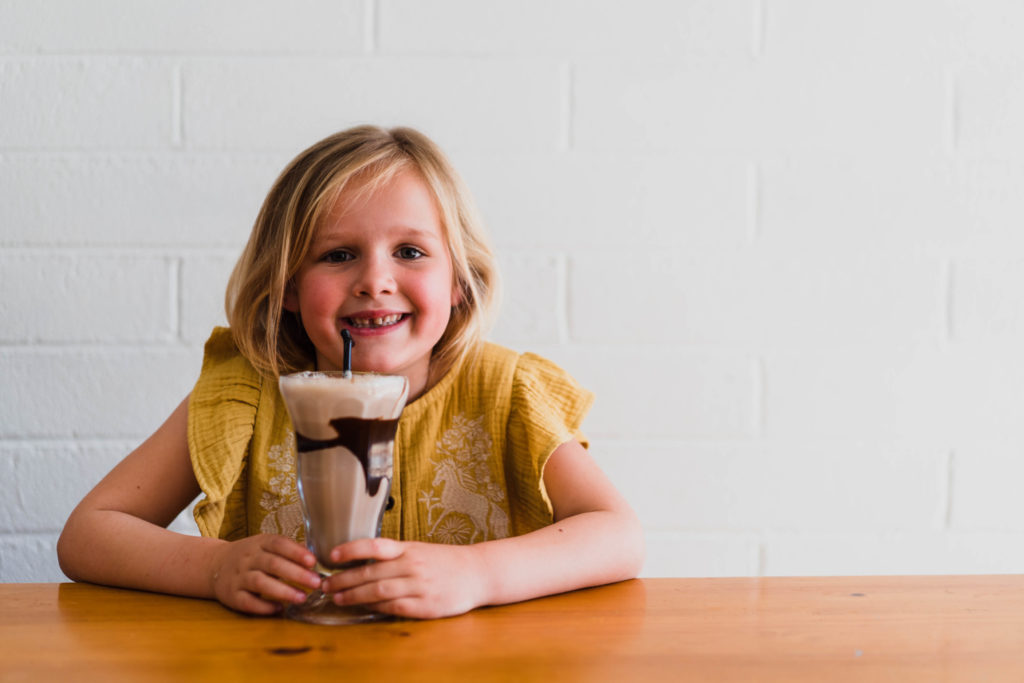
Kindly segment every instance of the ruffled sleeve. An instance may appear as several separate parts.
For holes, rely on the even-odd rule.
[[[235,347],[230,330],[216,327],[206,344],[202,371],[189,400],[188,423],[188,443],[193,470],[205,498],[195,505],[194,516],[202,535],[231,539],[241,538],[247,535],[244,501],[246,491],[244,472],[264,380]]]
[[[507,433],[509,450],[513,455],[507,484],[516,491],[514,497],[525,507],[519,512],[532,522],[527,526],[536,528],[551,523],[552,507],[543,483],[543,471],[549,457],[562,444],[576,438],[585,448],[589,444],[580,431],[580,426],[593,401],[593,394],[580,386],[570,375],[554,363],[534,354],[526,353],[520,357],[514,373]],[[517,529],[515,533],[523,533],[531,529]]]

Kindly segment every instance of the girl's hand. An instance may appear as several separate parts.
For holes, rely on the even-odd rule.
[[[318,589],[322,578],[312,570],[316,559],[305,547],[284,536],[265,534],[223,544],[214,555],[210,583],[215,597],[226,606],[247,613],[266,615],[275,613],[281,609],[281,603],[300,604],[306,600],[307,594],[288,583]]]
[[[334,594],[334,601],[340,605],[364,604],[380,612],[405,617],[424,619],[459,615],[484,604],[485,578],[472,546],[447,545],[415,542],[402,542],[384,538],[358,540],[341,545],[331,552],[331,561],[339,564],[361,560],[375,560],[362,566],[340,571],[324,580],[321,591]]]

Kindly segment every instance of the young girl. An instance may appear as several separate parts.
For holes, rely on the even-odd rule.
[[[226,306],[230,329],[216,328],[205,347],[203,367],[195,388],[160,428],[99,483],[73,511],[57,544],[61,568],[72,579],[218,600],[242,612],[269,614],[307,598],[301,587],[329,592],[338,604],[361,604],[403,617],[432,618],[635,577],[643,561],[642,532],[633,511],[591,460],[579,428],[592,397],[555,365],[535,355],[516,353],[482,340],[497,288],[494,260],[462,184],[439,148],[417,131],[364,126],[333,135],[298,155],[272,187],[229,283]],[[345,328],[354,336],[353,369],[407,376],[410,400],[398,424],[391,506],[384,516],[382,538],[357,540],[333,549],[333,561],[376,560],[325,578],[313,571],[315,559],[302,543],[302,516],[295,483],[292,428],[275,381],[280,374],[309,369],[340,369]],[[164,528],[201,492],[194,514],[203,537],[179,535]]]

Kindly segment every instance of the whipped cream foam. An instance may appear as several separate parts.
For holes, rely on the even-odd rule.
[[[398,419],[407,398],[408,382],[403,376],[353,372],[350,377],[343,377],[341,372],[323,372],[309,371],[279,377],[279,386],[286,403],[296,431],[309,439],[327,440],[338,436],[330,421],[341,418],[380,419]]]

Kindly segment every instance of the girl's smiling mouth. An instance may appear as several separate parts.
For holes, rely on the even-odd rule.
[[[346,324],[352,328],[359,329],[379,329],[393,326],[399,323],[408,317],[409,314],[399,313],[376,316],[344,317],[343,319]]]

